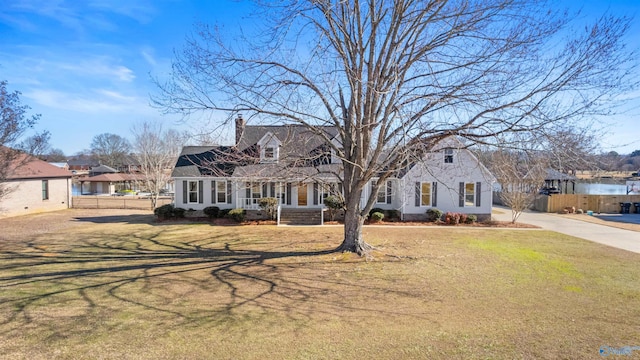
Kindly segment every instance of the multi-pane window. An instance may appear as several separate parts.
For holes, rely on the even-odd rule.
[[[429,182],[422,182],[420,188],[421,195],[420,197],[421,201],[420,205],[423,206],[431,206],[431,183]]]
[[[464,199],[464,206],[466,207],[470,207],[475,206],[475,183],[465,183]]]
[[[42,180],[42,200],[48,200],[49,198],[49,193],[48,180]]]
[[[188,181],[188,202],[191,203],[198,203],[199,201],[198,197],[199,193],[198,185],[198,181]]]
[[[260,183],[256,182],[247,182],[246,185],[246,200],[245,200],[248,205],[254,205],[258,204],[258,200],[262,197],[263,197],[262,192],[262,186]]]
[[[266,147],[265,150],[264,154],[264,158],[268,160],[270,159],[274,159],[275,155],[275,149],[272,147]]]
[[[279,204],[285,204],[286,202],[286,196],[285,185],[282,183],[276,183],[274,188],[275,192],[274,196],[278,199],[279,199]]]
[[[386,200],[387,194],[387,185],[385,181],[383,184],[382,183],[378,189],[376,198],[377,203],[385,203],[388,201]]]
[[[227,181],[217,181],[216,184],[216,202],[219,203],[227,203]]]
[[[444,149],[444,163],[453,163],[453,149],[447,148],[448,149]]]

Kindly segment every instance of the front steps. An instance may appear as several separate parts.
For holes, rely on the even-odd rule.
[[[281,208],[280,221],[280,225],[322,225],[322,220],[321,209],[317,208],[315,209],[311,209]]]

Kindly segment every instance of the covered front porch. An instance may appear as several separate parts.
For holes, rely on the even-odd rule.
[[[242,208],[248,210],[260,210],[259,199],[269,197],[278,199],[279,206],[286,208],[323,208],[323,201],[327,196],[340,194],[340,188],[338,183],[334,182],[302,181],[242,181],[237,183],[237,195],[238,193],[237,205]]]

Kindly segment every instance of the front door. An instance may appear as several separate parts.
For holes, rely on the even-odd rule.
[[[302,183],[297,186],[298,191],[298,206],[307,206],[307,184],[306,183]]]

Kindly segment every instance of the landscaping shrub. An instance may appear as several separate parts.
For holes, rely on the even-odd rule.
[[[178,218],[184,218],[186,210],[178,207],[173,209],[173,217]]]
[[[161,206],[154,209],[154,215],[155,215],[159,218],[164,219],[168,219],[174,217],[174,205],[172,204],[166,204]]]
[[[385,210],[381,208],[372,208],[369,213],[369,219],[371,219],[374,213],[379,212],[377,213],[382,213],[384,215]]]
[[[344,208],[345,204],[343,199],[337,196],[332,195],[326,197],[323,202],[325,206],[327,206],[329,214],[331,221],[334,221],[335,217],[335,216],[338,212],[339,211]]]
[[[459,223],[467,223],[468,218],[468,214],[462,213],[458,214],[460,215]]]
[[[388,219],[391,220],[399,220],[400,218],[400,211],[398,210],[392,209],[394,210],[389,210],[387,211],[388,215]]]
[[[431,208],[426,211],[427,216],[427,220],[431,222],[435,222],[440,221],[443,215],[443,211],[436,208]]]
[[[466,223],[471,224],[477,222],[477,216],[473,214],[470,214],[467,216]]]
[[[372,222],[379,222],[383,220],[384,218],[384,214],[381,212],[373,212],[370,218]]]
[[[270,220],[275,220],[277,215],[277,213],[276,215],[278,203],[278,199],[273,197],[264,197],[266,198],[262,198],[258,199],[258,204],[260,208],[266,211],[267,215]]]
[[[229,211],[227,215],[230,218],[239,223],[244,222],[245,218],[245,210],[243,209],[237,208]]]
[[[218,215],[219,218],[223,218],[228,217],[228,215],[231,210],[232,209],[220,209]]]
[[[460,223],[461,217],[462,214],[453,212],[448,212],[444,214],[444,222],[447,224],[452,225],[456,225]]]
[[[208,206],[210,207],[205,207],[203,210],[204,214],[208,216],[210,219],[213,218],[217,218],[219,215],[220,211],[219,207],[215,206]]]

